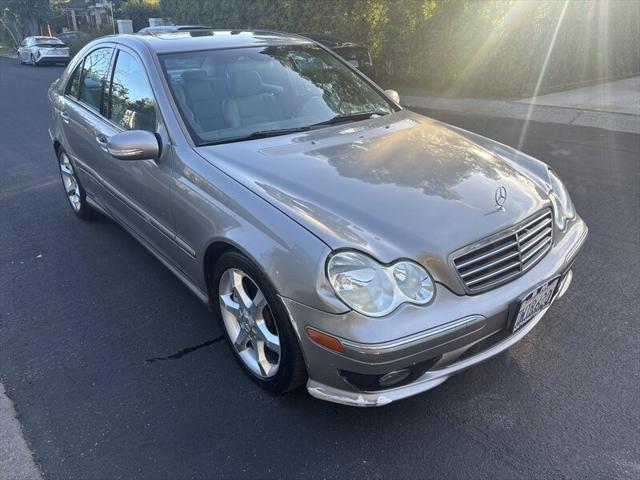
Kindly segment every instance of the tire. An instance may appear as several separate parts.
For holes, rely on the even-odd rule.
[[[96,212],[88,203],[86,199],[86,193],[77,176],[75,167],[70,158],[62,148],[60,148],[57,155],[60,174],[64,191],[69,205],[74,213],[82,220],[89,220],[95,217]]]
[[[262,388],[273,393],[283,393],[297,388],[305,383],[307,376],[303,356],[294,330],[285,307],[268,278],[254,263],[241,253],[229,250],[220,257],[212,270],[210,292],[214,313],[222,326],[228,345],[246,374]],[[253,302],[261,291],[266,304],[261,315],[263,319],[255,322],[253,327],[246,326],[251,320],[241,321],[247,329],[255,329],[253,336],[249,330],[245,333],[240,326],[238,335],[232,331],[235,305],[230,308],[229,304],[239,305],[242,301],[230,291],[227,281],[230,277],[230,272],[244,274],[247,278],[242,280],[243,288]],[[279,348],[278,366],[273,373],[268,368],[256,367],[252,362],[258,360],[252,355],[250,350],[262,351],[258,364],[265,363],[271,368],[275,362],[275,353],[266,343],[275,343],[274,336],[278,338]],[[247,339],[245,347],[236,347],[233,342],[238,340],[242,333]],[[260,336],[266,327],[273,336]],[[262,341],[262,349],[258,348],[260,342],[260,338],[270,338],[269,342]],[[257,287],[257,292],[252,292],[251,283]]]
[[[37,64],[33,55],[34,54],[30,54],[30,65],[34,67],[38,65]]]

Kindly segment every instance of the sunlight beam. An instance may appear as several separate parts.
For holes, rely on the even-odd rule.
[[[518,142],[517,149],[521,150],[525,139],[533,110],[536,104],[535,103],[542,84],[551,55],[552,55],[556,40],[562,24],[570,0],[565,0],[548,49],[539,75],[534,89],[533,96],[530,103],[522,130]]]

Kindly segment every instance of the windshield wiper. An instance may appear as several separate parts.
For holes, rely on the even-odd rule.
[[[293,133],[307,131],[311,128],[305,125],[304,127],[296,127],[281,129],[268,130],[256,131],[243,138],[248,139],[265,138]]]
[[[268,130],[262,130],[251,133],[247,135],[217,140],[200,144],[199,146],[213,145],[231,143],[257,139],[266,138],[284,135],[300,132],[306,132],[321,126],[329,125],[351,121],[355,121],[368,119],[375,115],[382,116],[389,114],[391,112],[381,111],[368,111],[349,114],[340,114],[328,120],[307,126]]]
[[[388,114],[391,112],[381,111],[369,111],[365,112],[361,112],[346,114],[340,114],[335,116],[328,120],[314,124],[313,123],[312,127],[324,125],[331,125],[339,123],[369,119],[374,115],[383,116]]]
[[[292,133],[309,131],[311,128],[307,126],[303,127],[298,127],[282,129],[264,130],[254,132],[247,135],[218,140],[202,144],[202,146],[237,142],[256,139],[266,138],[290,134]]]

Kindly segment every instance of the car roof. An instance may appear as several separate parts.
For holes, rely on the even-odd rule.
[[[243,47],[299,44],[312,43],[312,41],[299,35],[275,31],[257,30],[203,30],[199,29],[191,31],[165,32],[148,32],[143,35],[118,35],[109,37],[120,43],[136,46],[142,42],[159,54],[202,50],[221,49]]]
[[[205,25],[159,25],[157,26],[151,26],[140,29],[137,33],[146,33],[175,32],[179,31],[200,30],[212,30],[212,27]]]

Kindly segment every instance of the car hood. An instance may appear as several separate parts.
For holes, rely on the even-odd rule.
[[[429,268],[437,279],[447,283],[449,256],[451,252],[520,221],[548,204],[547,196],[540,183],[524,170],[465,137],[447,125],[404,110],[384,117],[291,135],[196,148],[203,157],[292,218],[334,249],[353,248],[366,252],[383,262],[390,262],[398,258],[413,258]],[[502,209],[496,206],[496,190],[505,186],[507,196]]]

